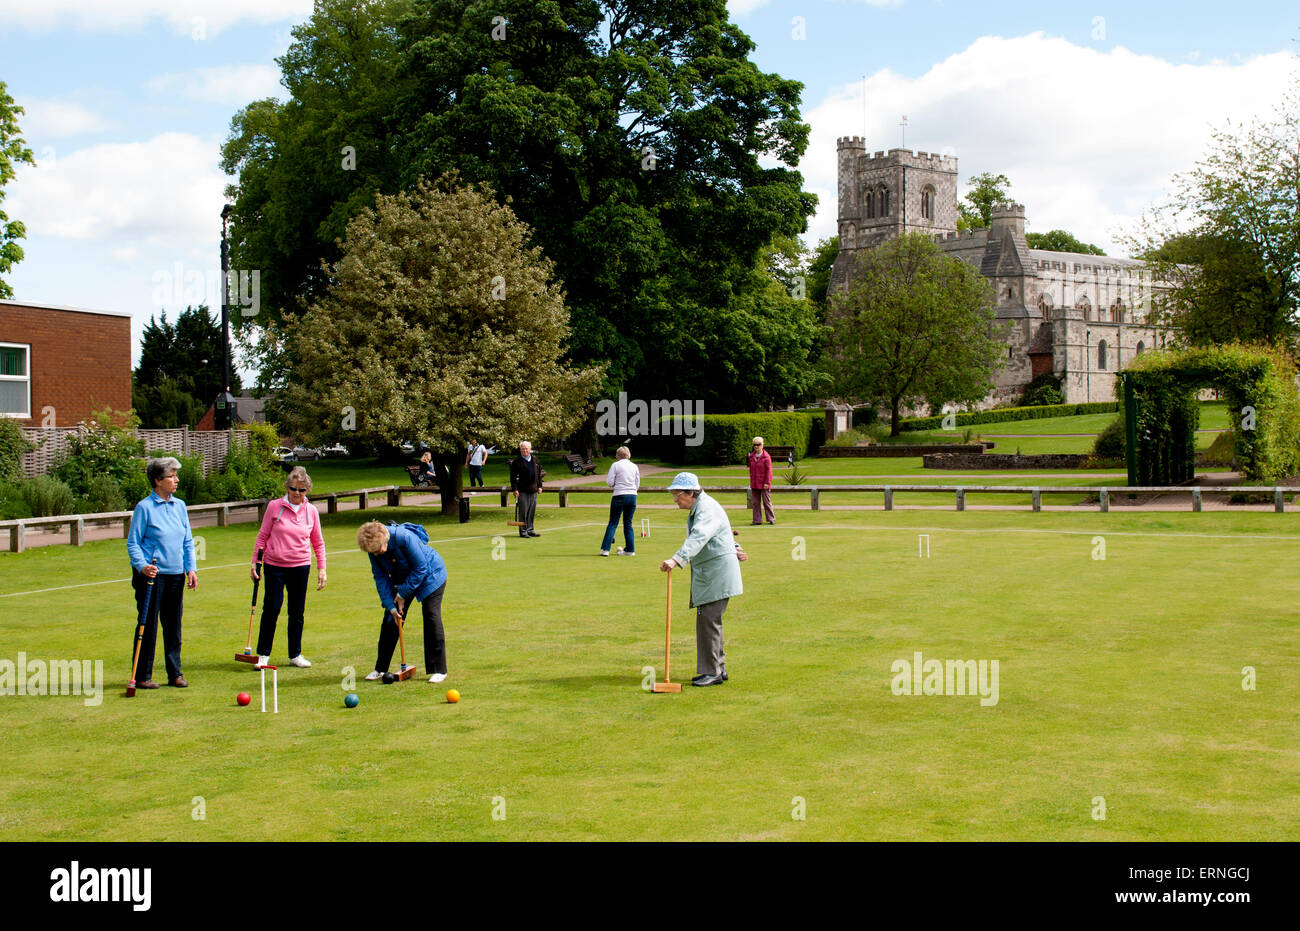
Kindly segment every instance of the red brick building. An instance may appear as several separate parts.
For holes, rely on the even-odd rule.
[[[106,407],[124,411],[132,408],[130,315],[123,313],[0,300],[0,416],[11,417],[24,426],[72,426]]]

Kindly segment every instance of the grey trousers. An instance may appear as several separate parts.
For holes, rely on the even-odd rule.
[[[521,537],[533,532],[533,528],[537,501],[537,493],[532,493],[520,491],[518,499],[519,515],[518,519],[525,525],[519,529]]]
[[[722,617],[729,600],[725,598],[697,606],[696,634],[697,638],[697,675],[719,675],[725,668],[725,655],[723,650]]]

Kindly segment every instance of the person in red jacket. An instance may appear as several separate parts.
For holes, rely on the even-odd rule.
[[[764,448],[764,440],[760,435],[753,438],[752,452],[748,455],[748,464],[753,512],[752,525],[761,525],[764,511],[768,524],[775,524],[774,514],[771,502],[772,459]]]

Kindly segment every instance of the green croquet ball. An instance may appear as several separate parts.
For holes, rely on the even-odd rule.
[[[359,697],[355,694],[348,694],[345,698],[344,703],[347,708],[355,708],[359,703]]]

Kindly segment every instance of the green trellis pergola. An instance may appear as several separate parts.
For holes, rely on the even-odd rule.
[[[1162,486],[1182,483],[1195,476],[1195,437],[1199,422],[1198,391],[1210,387],[1224,392],[1234,439],[1235,453],[1245,479],[1255,482],[1274,482],[1300,472],[1300,392],[1296,391],[1296,368],[1284,351],[1273,347],[1229,344],[1218,346],[1149,352],[1135,358],[1127,370],[1117,375],[1125,425],[1125,446],[1130,486]]]

